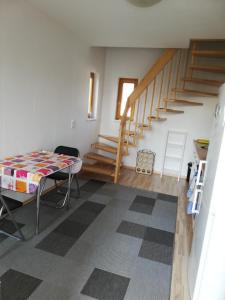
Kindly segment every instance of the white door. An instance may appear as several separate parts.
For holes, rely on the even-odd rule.
[[[225,300],[225,276],[221,277],[223,282],[222,287],[220,281],[221,273],[223,268],[222,264],[223,259],[225,260],[225,248],[222,252],[221,242],[225,230],[225,195],[225,188],[225,136],[224,132],[225,112],[225,84],[220,91],[219,103],[216,108],[212,134],[210,141],[209,151],[207,159],[207,171],[202,196],[202,203],[200,213],[196,218],[196,222],[194,232],[191,252],[189,264],[189,270],[188,274],[190,293],[193,300]],[[220,214],[223,210],[224,215],[222,219],[220,218]],[[222,268],[220,274],[216,270],[221,267]],[[225,261],[224,262],[224,272],[225,270]]]

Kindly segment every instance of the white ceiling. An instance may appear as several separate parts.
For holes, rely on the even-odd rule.
[[[119,47],[187,47],[191,38],[225,38],[225,0],[163,0],[154,6],[147,8],[140,8],[133,6],[125,0],[28,0],[51,17],[53,17],[87,41],[91,46]]]

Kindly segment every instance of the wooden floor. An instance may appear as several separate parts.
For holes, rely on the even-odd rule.
[[[176,229],[175,240],[175,245],[173,267],[172,278],[171,291],[171,295],[170,300],[190,300],[188,289],[187,280],[187,266],[191,243],[192,235],[191,217],[186,215],[186,190],[187,188],[186,183],[183,179],[178,183],[176,178],[165,176],[161,179],[159,175],[154,174],[150,176],[146,175],[137,175],[134,170],[124,169],[121,173],[119,184],[148,190],[178,196],[178,208]],[[104,179],[100,176],[95,176],[96,179]]]

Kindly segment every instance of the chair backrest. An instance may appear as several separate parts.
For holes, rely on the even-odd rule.
[[[65,146],[58,146],[55,150],[54,152],[60,154],[68,155],[70,156],[79,157],[79,150],[76,148],[69,147]]]

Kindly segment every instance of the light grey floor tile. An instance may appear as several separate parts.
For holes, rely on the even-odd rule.
[[[173,203],[160,200],[157,200],[155,205],[154,207],[153,214],[154,216],[165,217],[171,217],[176,218],[177,211],[177,207],[176,203]]]
[[[48,275],[62,259],[62,258],[34,248],[23,246],[14,250],[3,258],[1,260],[1,264],[9,268],[12,268],[27,274],[45,280],[48,276]]]
[[[135,189],[129,188],[125,186],[109,184],[107,184],[99,190],[98,191],[99,194],[101,194],[109,196],[120,200],[124,200],[129,201],[130,204],[135,198],[137,194]]]
[[[139,299],[144,300],[169,300],[171,270],[171,266],[148,260],[143,258],[139,258],[134,275],[131,278],[129,286],[126,294],[124,300],[135,300]]]
[[[141,240],[139,239],[127,236],[117,233],[115,233],[107,239],[103,245],[99,247],[97,252],[95,255],[93,262],[98,267],[107,271],[121,275],[121,276],[130,277],[133,273],[135,269],[135,265],[141,245]]]
[[[95,263],[96,252],[97,254],[98,252],[100,247],[100,243],[99,245],[95,245],[87,241],[80,239],[79,239],[76,244],[72,247],[71,248],[66,255],[66,259],[73,261],[78,264],[83,265],[81,264],[88,265],[94,265]]]
[[[83,294],[102,300],[123,300],[126,293],[127,288],[129,284],[130,279],[113,273],[107,272],[104,270],[98,269],[96,268],[91,275],[81,292]]]
[[[127,209],[122,206],[117,205],[121,208],[115,207],[114,208],[115,203],[112,208],[111,206],[110,208],[110,204],[106,206],[106,207],[90,226],[87,229],[81,237],[80,239],[87,242],[91,243],[94,245],[101,245],[107,239],[109,235],[111,235],[116,232],[117,229],[120,224]]]
[[[149,215],[136,212],[128,210],[125,215],[123,219],[129,222],[138,224],[143,225],[148,227],[152,227],[171,232],[175,232],[176,219],[172,218],[166,218],[156,217],[152,215]]]
[[[31,300],[39,300],[43,299],[43,300],[47,299],[52,300],[65,300],[72,299],[72,297],[73,293],[72,293],[71,289],[64,287],[60,287],[54,284],[52,284],[48,282],[42,282],[40,286],[34,291],[28,299]]]
[[[107,195],[103,195],[97,192],[98,193],[93,194],[89,199],[89,201],[91,201],[102,204],[106,205],[110,203],[111,202],[113,197]]]
[[[44,281],[63,288],[64,286],[65,288],[70,290],[73,296],[75,293],[75,295],[79,294],[85,283],[94,269],[94,266],[90,264],[87,264],[82,261],[83,262],[76,261],[66,258],[64,258],[64,260],[59,262],[53,271],[49,274],[48,278]]]

